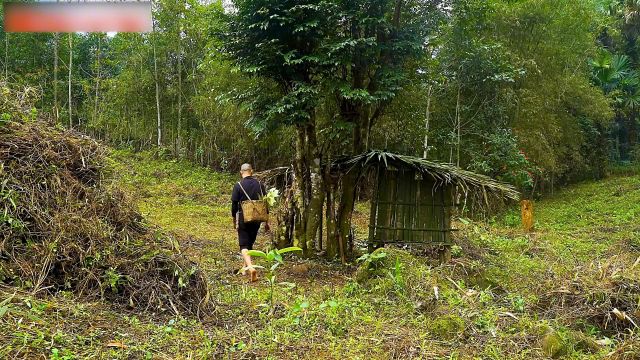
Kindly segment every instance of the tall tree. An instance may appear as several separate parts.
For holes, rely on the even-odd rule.
[[[234,2],[236,12],[231,15],[229,24],[230,30],[226,38],[226,49],[245,73],[257,75],[273,84],[277,94],[255,91],[251,106],[255,110],[253,122],[263,129],[281,125],[295,126],[296,136],[294,169],[296,189],[295,203],[297,210],[294,244],[303,249],[305,255],[310,255],[321,222],[324,199],[323,178],[321,167],[324,159],[318,146],[316,128],[319,85],[317,77],[321,69],[319,49],[328,28],[328,13],[335,6],[329,2],[317,0],[294,1],[290,0],[268,1],[239,0]]]
[[[68,105],[69,127],[73,129],[72,110],[72,105],[73,101],[72,94],[72,79],[73,57],[73,33],[68,33],[68,46],[69,50],[68,73]]]
[[[336,1],[337,9],[332,18],[334,30],[325,43],[327,62],[335,65],[326,75],[326,84],[330,87],[337,105],[337,117],[351,129],[351,136],[347,146],[340,152],[350,155],[355,155],[369,149],[371,142],[371,131],[386,109],[402,88],[408,74],[408,62],[421,56],[426,52],[427,36],[439,22],[439,1],[428,2],[393,0],[377,0],[373,1],[353,0],[351,1]],[[358,173],[350,172],[341,179],[341,193],[338,207],[328,222],[337,224],[328,231],[328,248],[330,256],[334,255],[336,246],[343,254],[346,240],[350,232],[351,221],[358,185]]]
[[[640,116],[638,109],[638,103],[640,99],[640,82],[637,69],[640,65],[640,48],[639,44],[640,28],[640,0],[611,0],[606,3],[602,10],[611,19],[602,30],[599,39],[605,49],[592,62],[594,73],[594,80],[613,101],[616,111],[615,124],[611,132],[615,146],[615,160],[624,161],[640,159],[640,149],[638,131],[638,123]]]
[[[54,77],[53,82],[53,98],[54,96],[53,105],[53,109],[54,117],[57,123],[59,122],[58,91],[58,61],[59,53],[58,55],[59,39],[59,33],[55,33],[54,36],[54,65],[53,73]]]
[[[95,78],[94,80],[95,84],[94,105],[93,116],[94,122],[98,122],[97,121],[99,114],[99,94],[101,71],[101,42],[102,34],[98,33],[97,36],[97,45],[95,51]]]
[[[340,253],[344,259],[345,243],[349,233],[358,175],[352,172],[343,178],[338,195],[338,183],[325,187],[327,172],[322,168],[330,165],[329,153],[355,154],[366,150],[369,146],[371,129],[401,87],[406,70],[404,66],[407,61],[422,52],[426,32],[432,25],[430,11],[437,10],[436,2],[406,2],[398,0],[358,1],[251,1],[243,0],[234,2],[236,11],[231,17],[227,49],[244,71],[267,79],[279,89],[278,94],[258,94],[252,102],[256,121],[267,127],[272,124],[294,125],[297,136],[294,166],[297,188],[296,244],[308,254],[314,247],[323,212],[325,193],[340,205],[329,211],[327,252],[330,258]],[[336,112],[325,115],[330,121],[322,127],[349,129],[349,139],[319,139],[319,116],[321,102],[331,103]]]
[[[159,149],[162,145],[162,125],[161,121],[160,98],[159,81],[157,60],[156,45],[154,41],[153,48],[153,52],[154,74],[155,90],[156,108],[157,122],[156,126],[157,134],[157,146]]]

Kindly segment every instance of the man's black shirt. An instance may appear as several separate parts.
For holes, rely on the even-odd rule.
[[[231,199],[232,201],[232,209],[231,213],[233,218],[235,219],[236,215],[240,208],[239,204],[243,201],[249,200],[244,192],[245,191],[249,196],[252,200],[259,200],[266,192],[265,187],[258,180],[251,176],[248,176],[243,178],[240,182],[244,190],[243,192],[237,182],[234,186]]]

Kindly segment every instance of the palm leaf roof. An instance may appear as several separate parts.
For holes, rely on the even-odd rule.
[[[334,161],[332,167],[338,171],[347,172],[357,169],[363,170],[368,167],[382,165],[386,168],[390,167],[405,168],[409,168],[431,177],[435,180],[438,185],[454,184],[461,187],[464,192],[480,192],[486,201],[488,193],[503,198],[518,200],[520,195],[513,185],[501,182],[484,175],[465,170],[451,164],[439,163],[412,156],[402,155],[379,150],[372,150],[353,157],[345,158]]]

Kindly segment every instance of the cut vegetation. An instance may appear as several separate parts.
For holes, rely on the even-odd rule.
[[[193,261],[180,254],[176,240],[144,222],[136,207],[124,193],[104,179],[106,167],[106,149],[95,141],[76,132],[60,129],[46,121],[19,117],[22,112],[17,111],[15,119],[7,119],[0,132],[0,282],[35,295],[54,294],[68,292],[86,300],[104,299],[135,309],[197,315],[208,307],[208,287],[202,272]],[[4,95],[19,97],[20,93]]]

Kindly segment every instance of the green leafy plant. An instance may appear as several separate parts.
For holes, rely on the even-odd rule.
[[[338,298],[330,299],[325,301],[319,305],[319,309],[323,312],[325,325],[331,334],[335,336],[342,336],[347,332],[347,327],[345,313],[349,307],[349,304],[344,299]]]
[[[181,271],[181,270],[177,268],[174,272],[174,276],[178,277],[178,284],[180,288],[186,288],[189,282],[189,279],[196,273],[197,269],[197,267],[193,266],[187,271]]]
[[[10,122],[11,120],[11,115],[7,113],[4,113],[0,114],[0,125],[4,125]]]
[[[497,317],[493,311],[489,309],[489,311],[483,313],[476,319],[474,323],[476,327],[482,331],[488,332],[494,337],[496,333],[496,321]]]
[[[229,349],[230,352],[236,352],[244,350],[247,346],[244,342],[240,340],[239,342],[235,342]]]
[[[280,195],[279,190],[275,188],[270,188],[264,198],[265,202],[266,201],[270,207],[273,207],[276,203]]]
[[[521,313],[525,311],[525,305],[526,301],[525,300],[522,296],[518,295],[514,295],[510,296],[511,303],[513,310],[514,310]]]
[[[267,279],[270,285],[269,300],[269,306],[272,313],[274,306],[274,291],[276,283],[276,271],[278,267],[284,263],[282,255],[286,253],[297,251],[302,251],[302,249],[298,247],[289,247],[281,249],[273,249],[265,253],[257,250],[250,250],[248,255],[263,258],[269,263],[269,273]],[[283,282],[277,285],[290,288],[296,285],[291,283]],[[264,268],[260,266],[254,266],[254,268]],[[249,270],[246,266],[243,270]]]
[[[452,246],[451,247],[451,253],[452,257],[456,258],[460,258],[463,254],[462,248],[458,245],[454,245]]]
[[[390,277],[393,281],[395,290],[398,295],[404,295],[405,283],[404,277],[402,273],[404,266],[400,261],[398,257],[396,259],[393,271],[389,271],[388,273]]]
[[[369,265],[370,266],[374,266],[387,256],[387,253],[383,252],[374,252],[372,253],[367,253],[361,256],[357,259],[357,262]]]
[[[51,351],[51,355],[50,359],[55,360],[70,360],[74,358],[73,356],[68,350],[64,349],[61,352],[60,350],[56,348],[52,348]]]
[[[0,303],[0,318],[1,320],[3,316],[9,312],[11,302],[15,296],[16,293],[13,294],[6,299],[5,299],[1,302]]]
[[[513,210],[508,212],[507,212],[504,217],[503,222],[507,227],[516,228],[522,226],[522,222],[520,213]]]
[[[116,270],[112,268],[106,271],[104,276],[110,289],[115,293],[119,292],[118,291],[119,286],[124,285],[128,282],[128,280],[127,276],[123,275],[120,274],[115,271]]]
[[[0,224],[8,224],[10,228],[15,230],[23,228],[24,224],[20,220],[15,218],[11,215],[10,211],[17,211],[16,194],[12,189],[9,189],[8,184],[9,179],[5,178],[0,184],[0,204],[3,204],[4,209],[0,208]],[[0,163],[0,175],[2,175],[4,170],[4,165]]]
[[[167,325],[163,327],[163,331],[168,334],[173,334],[175,331],[175,323],[176,323],[174,319],[171,319],[167,324]]]
[[[296,303],[292,306],[291,311],[293,316],[292,323],[295,325],[299,325],[301,320],[301,318],[306,317],[307,311],[309,309],[310,305],[309,301],[305,299],[303,299],[296,301]]]

